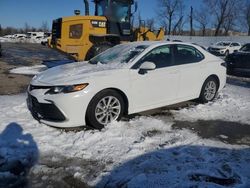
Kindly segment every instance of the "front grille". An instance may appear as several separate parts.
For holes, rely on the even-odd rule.
[[[27,101],[29,109],[30,110],[32,114],[35,119],[42,119],[55,122],[61,122],[66,120],[65,116],[62,113],[53,103],[48,103],[50,104],[44,103],[39,103],[38,100],[34,97],[32,95],[28,94],[28,98]]]

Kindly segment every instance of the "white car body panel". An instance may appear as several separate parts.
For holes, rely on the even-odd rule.
[[[172,104],[194,99],[199,97],[203,83],[211,75],[216,75],[220,81],[220,86],[219,91],[225,86],[226,78],[226,68],[221,66],[222,60],[216,57],[199,47],[189,44],[185,44],[194,47],[204,54],[205,59],[198,63],[193,63],[185,65],[178,65],[149,71],[145,74],[139,74],[137,69],[130,68],[142,57],[154,48],[162,45],[183,44],[185,43],[161,42],[145,42],[141,44],[148,44],[151,46],[131,62],[122,66],[118,63],[117,66],[101,65],[91,65],[86,62],[77,63],[60,66],[48,70],[34,77],[31,82],[31,85],[38,86],[51,86],[72,85],[86,83],[90,84],[83,90],[78,92],[63,94],[45,94],[48,89],[42,89],[28,90],[29,94],[37,99],[41,103],[53,103],[62,113],[65,116],[66,120],[62,122],[54,122],[41,119],[41,122],[54,127],[76,127],[86,125],[85,116],[89,103],[97,93],[105,89],[116,89],[126,95],[128,102],[128,114],[138,113],[139,112],[166,106]]]

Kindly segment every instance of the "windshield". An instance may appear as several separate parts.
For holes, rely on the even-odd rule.
[[[101,64],[122,63],[128,63],[133,60],[141,54],[148,46],[146,45],[138,45],[138,46],[126,44],[122,44],[109,49],[104,52],[93,58],[88,62],[91,64],[96,64],[101,63]]]
[[[243,46],[240,50],[241,51],[246,52],[250,52],[250,44],[247,44]]]
[[[111,6],[113,11],[113,15],[116,21],[121,22],[129,22],[129,5],[130,4],[121,2],[113,1]]]
[[[232,43],[228,42],[221,42],[217,43],[217,46],[228,46]]]
[[[117,1],[113,0],[114,1],[101,0],[96,3],[97,13],[98,16],[106,16],[110,19],[120,23],[123,22],[129,22],[130,16],[130,3],[126,2]]]
[[[106,0],[101,0],[103,1],[100,1],[96,4],[97,8],[97,10],[98,16],[102,16],[106,15],[106,10],[107,12],[108,5]]]

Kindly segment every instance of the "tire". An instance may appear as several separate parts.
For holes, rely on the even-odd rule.
[[[95,96],[91,101],[88,106],[86,114],[86,123],[96,129],[101,129],[105,127],[108,124],[114,121],[118,121],[123,117],[125,105],[123,97],[117,92],[113,90],[108,89],[103,91],[102,91]],[[110,103],[109,105],[107,104]],[[113,105],[113,110],[112,108]]]
[[[95,44],[90,48],[86,56],[86,60],[89,60],[94,57],[110,48],[111,48],[114,46],[110,43],[106,42],[105,43]]]
[[[216,97],[219,85],[217,80],[213,77],[209,77],[204,83],[202,87],[201,94],[200,92],[199,102],[203,103],[207,103],[214,100],[215,96]]]

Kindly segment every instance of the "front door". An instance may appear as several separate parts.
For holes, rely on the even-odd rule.
[[[130,72],[131,84],[131,92],[132,100],[130,104],[135,111],[136,112],[141,111],[152,108],[156,108],[164,106],[170,103],[176,98],[178,88],[179,84],[179,72],[175,66],[173,66],[173,61],[172,50],[171,45],[164,45],[154,49],[146,55],[132,68]],[[141,64],[148,61],[148,62],[153,62],[156,66],[156,70],[150,70],[146,72],[142,73],[138,70]]]

